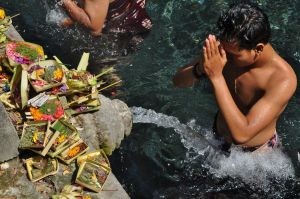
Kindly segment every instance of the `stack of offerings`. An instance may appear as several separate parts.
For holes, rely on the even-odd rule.
[[[0,87],[0,95],[5,92],[9,91],[9,85],[11,77],[10,74],[3,72],[3,68],[1,62],[1,61],[5,56],[5,55],[1,53],[2,52],[4,52],[6,42],[9,40],[7,36],[4,34],[9,30],[11,23],[12,25],[12,17],[8,16],[7,17],[4,9],[0,7]],[[4,96],[1,97],[4,98]]]
[[[65,119],[61,119],[57,120],[52,124],[50,124],[50,121],[44,121],[28,122],[24,123],[24,126],[20,142],[19,149],[28,149],[33,151],[42,156],[48,155],[52,158],[58,158],[65,163],[69,164],[75,159],[82,154],[86,152],[89,148],[87,144],[80,138],[79,134],[76,129],[69,123]]]
[[[55,55],[52,60],[47,60],[42,47],[39,45],[27,42],[14,42],[10,41],[5,43],[5,54],[0,56],[0,66],[4,66],[0,74],[0,93],[0,99],[6,107],[7,111],[19,113],[23,125],[19,148],[22,150],[31,150],[38,155],[26,160],[26,166],[30,180],[35,181],[39,180],[47,176],[56,174],[59,166],[57,159],[61,160],[64,164],[69,164],[76,159],[89,150],[89,147],[80,136],[77,130],[70,122],[71,117],[78,114],[95,111],[99,109],[101,104],[99,98],[98,93],[105,89],[118,85],[121,81],[118,81],[108,85],[101,77],[105,74],[112,72],[112,67],[98,75],[93,75],[86,70],[88,65],[89,53],[84,53],[78,65],[77,69],[68,69]],[[89,160],[83,161],[80,165],[81,170],[78,174],[78,183],[97,192],[100,191],[110,171],[109,162],[104,154],[107,163],[103,165]],[[97,181],[95,186],[88,183],[83,176],[90,170],[90,164],[93,169],[92,175],[96,175]],[[103,157],[103,151],[99,156]]]
[[[84,195],[83,191],[81,187],[87,188],[95,192],[100,192],[104,185],[108,176],[111,172],[109,161],[106,155],[103,150],[97,150],[78,157],[77,162],[79,169],[77,173],[75,182],[82,187],[66,185],[61,192],[51,196],[52,199],[69,198],[91,198],[87,195]]]

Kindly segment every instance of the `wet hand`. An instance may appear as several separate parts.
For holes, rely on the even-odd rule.
[[[203,64],[204,70],[209,79],[211,80],[218,77],[222,76],[222,72],[225,65],[227,61],[226,53],[224,49],[223,48],[219,46],[219,43],[214,35],[209,35],[205,42],[203,49]]]

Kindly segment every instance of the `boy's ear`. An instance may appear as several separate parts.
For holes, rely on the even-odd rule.
[[[265,44],[261,43],[258,43],[255,48],[256,49],[254,49],[257,54],[259,54],[263,51]]]

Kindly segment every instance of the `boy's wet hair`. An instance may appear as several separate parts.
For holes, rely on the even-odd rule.
[[[217,36],[221,41],[232,42],[238,42],[239,47],[242,49],[247,49],[249,50],[254,48],[259,43],[264,43],[264,44],[268,43],[271,36],[270,24],[267,16],[262,10],[255,5],[251,4],[239,3],[241,4],[235,4],[230,6],[230,8],[226,12],[222,13],[219,19],[217,24],[218,28],[218,32]]]

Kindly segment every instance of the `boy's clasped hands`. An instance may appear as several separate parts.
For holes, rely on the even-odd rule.
[[[203,67],[206,74],[209,79],[216,78],[223,74],[222,73],[224,67],[227,62],[226,52],[225,51],[218,40],[215,39],[217,38],[213,35],[209,35],[205,40],[203,48]]]

